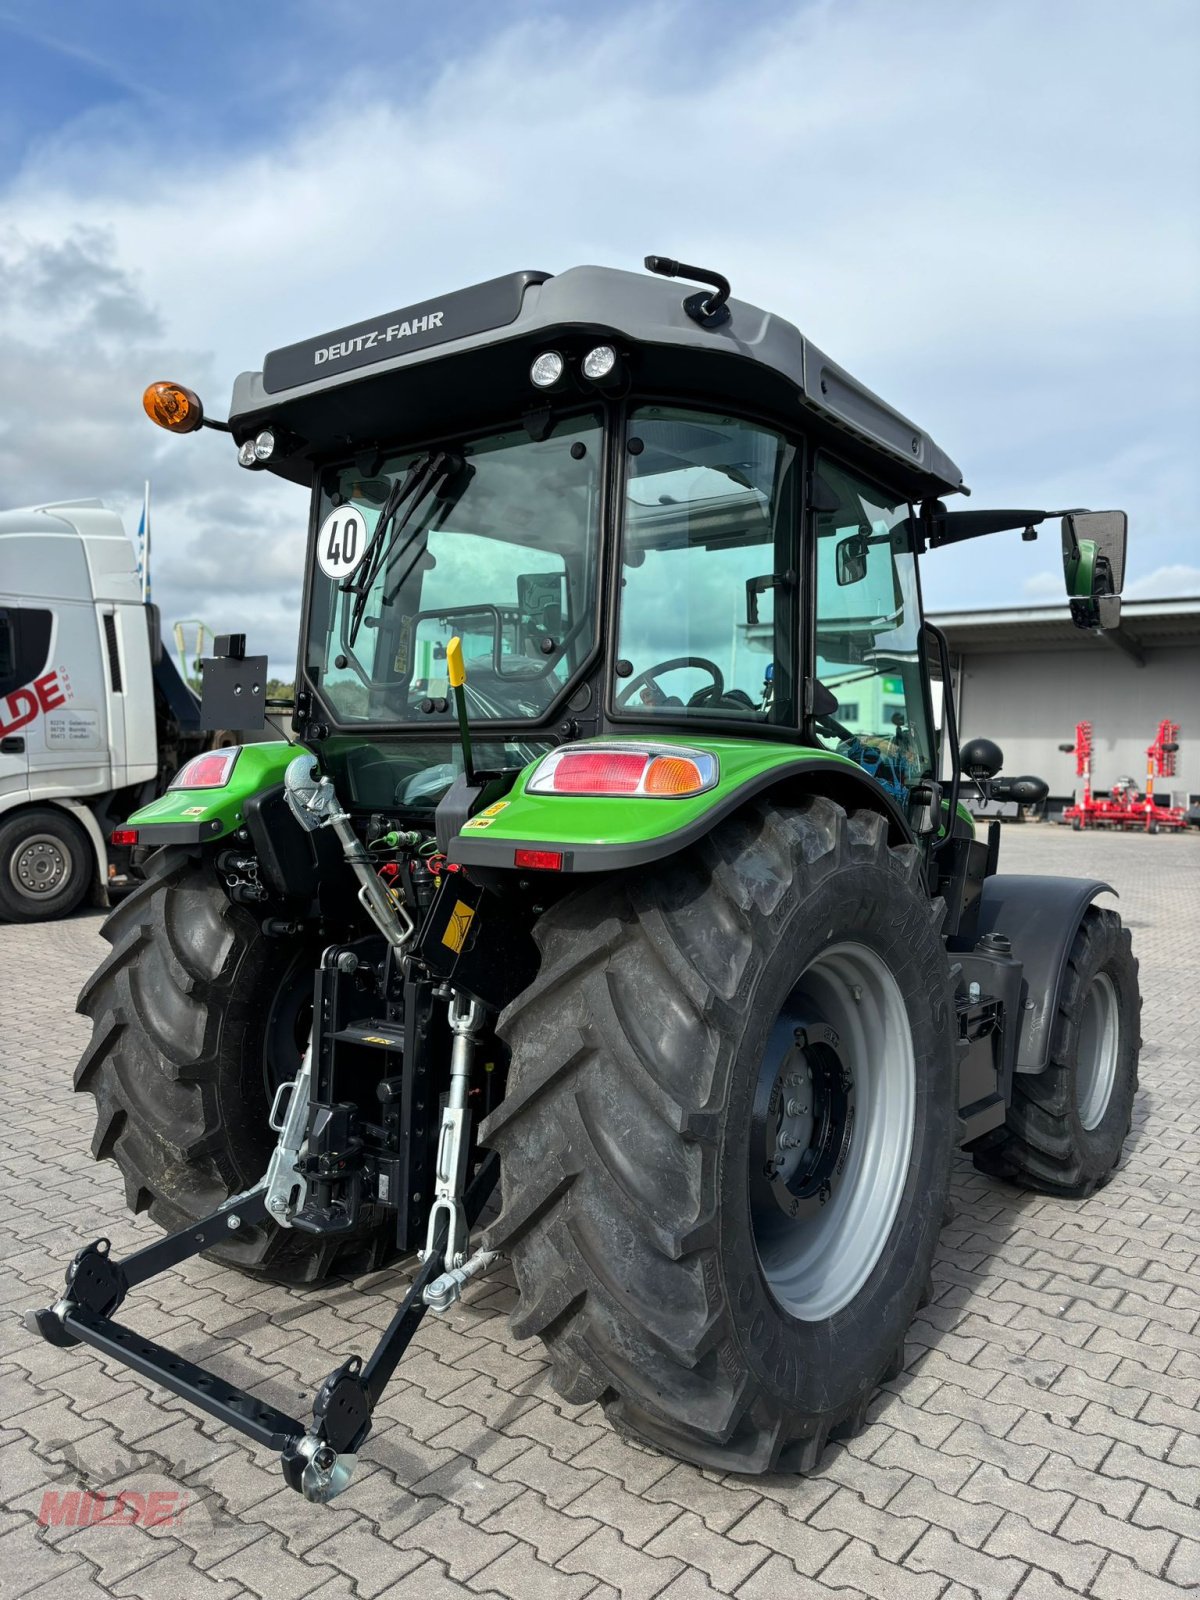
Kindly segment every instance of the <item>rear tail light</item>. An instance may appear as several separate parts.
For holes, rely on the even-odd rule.
[[[717,784],[719,765],[716,756],[697,750],[651,745],[590,746],[557,749],[543,758],[527,784],[527,792],[542,794],[676,798],[700,794]]]
[[[581,749],[562,753],[555,765],[551,777],[552,792],[568,794],[637,794],[649,759],[644,753]]]
[[[223,787],[228,783],[234,767],[240,753],[240,747],[225,747],[193,757],[182,767],[168,785],[168,789],[201,789]]]
[[[138,841],[138,830],[129,828],[115,828],[110,835],[110,843],[116,847],[128,847],[136,845]]]
[[[644,789],[647,794],[664,795],[694,794],[704,789],[705,783],[695,761],[689,757],[671,756],[659,756],[652,760],[646,771],[644,779]]]

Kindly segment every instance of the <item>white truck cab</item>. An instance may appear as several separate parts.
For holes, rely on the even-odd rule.
[[[117,515],[93,500],[0,512],[0,919],[34,921],[64,915],[88,897],[93,904],[105,904],[109,879],[123,864],[108,844],[110,830],[150,797],[199,741],[199,704],[162,650],[156,609],[144,603],[134,550]]]

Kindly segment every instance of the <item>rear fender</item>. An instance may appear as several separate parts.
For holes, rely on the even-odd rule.
[[[1071,947],[1087,910],[1099,894],[1117,892],[1104,881],[1013,874],[991,876],[984,880],[978,904],[978,935],[995,932],[1008,936],[1014,956],[1023,964],[1022,1007],[1016,1062],[1017,1073],[1035,1074],[1044,1071],[1049,1062],[1055,1020]]]
[[[225,785],[200,789],[172,788],[132,814],[124,825],[139,832],[138,844],[152,848],[167,844],[194,844],[210,841],[234,832],[245,824],[248,804],[255,796],[280,784],[290,759],[303,752],[305,747],[283,741],[264,741],[238,747],[238,755]]]
[[[704,838],[718,823],[752,799],[769,795],[786,804],[810,793],[823,793],[847,809],[865,808],[879,812],[887,821],[891,843],[911,842],[913,833],[898,802],[854,763],[838,755],[797,746],[699,738],[670,741],[719,756],[720,780],[707,792],[692,797],[596,797],[529,793],[526,786],[535,766],[526,769],[508,794],[466,821],[449,844],[449,859],[471,868],[494,871],[513,870],[517,850],[549,851],[560,858],[560,872],[576,874],[639,868],[677,853]]]

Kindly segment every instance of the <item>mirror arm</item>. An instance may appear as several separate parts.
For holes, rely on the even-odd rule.
[[[1047,520],[1063,514],[1055,511],[1014,509],[949,512],[938,502],[925,502],[921,509],[920,530],[931,547],[935,548],[1001,532],[1021,530],[1027,537],[1037,537],[1033,530]]]

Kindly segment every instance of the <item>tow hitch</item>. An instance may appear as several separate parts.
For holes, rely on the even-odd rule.
[[[329,1374],[316,1395],[309,1424],[287,1414],[112,1319],[131,1289],[219,1242],[227,1233],[265,1221],[267,1183],[232,1199],[203,1221],[160,1239],[118,1262],[112,1255],[109,1240],[103,1237],[80,1249],[67,1269],[64,1293],[51,1307],[25,1313],[26,1326],[60,1348],[85,1343],[130,1367],[258,1443],[279,1451],[286,1481],[312,1502],[326,1502],[346,1487],[362,1445],[371,1431],[373,1411],[428,1309],[444,1310],[458,1298],[462,1282],[495,1263],[495,1252],[478,1252],[491,1258],[471,1272],[472,1261],[444,1275],[446,1236],[444,1221],[390,1323],[366,1361],[354,1355]],[[464,1194],[462,1206],[469,1227],[474,1224],[492,1192],[498,1172],[498,1157],[489,1154]],[[431,1296],[430,1288],[450,1277],[456,1282]]]

